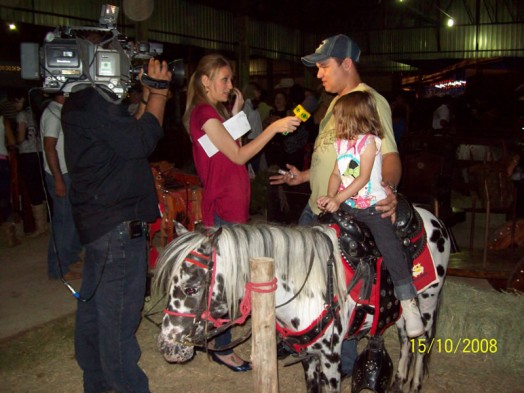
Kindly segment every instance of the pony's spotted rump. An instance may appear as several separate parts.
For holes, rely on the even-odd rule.
[[[278,279],[276,294],[276,315],[279,332],[307,332],[310,343],[302,349],[303,360],[308,392],[340,392],[340,353],[343,339],[348,333],[350,317],[357,304],[347,293],[345,271],[335,230],[326,226],[304,227],[285,227],[269,225],[238,225],[214,230],[207,234],[192,232],[184,234],[168,245],[159,257],[154,285],[157,292],[170,295],[157,345],[167,361],[184,362],[192,358],[195,345],[203,345],[226,315],[238,316],[238,306],[245,293],[245,286],[249,278],[249,259],[255,257],[268,257],[275,259],[275,275]],[[428,246],[434,259],[440,282],[425,289],[419,296],[419,302],[425,325],[426,339],[434,338],[436,317],[450,249],[448,234],[440,222],[426,211],[417,208],[426,230]],[[412,353],[401,317],[397,322],[401,344],[400,362],[392,388],[401,392],[406,382],[414,392],[420,390],[427,368],[427,353]],[[324,320],[328,293],[336,300],[332,307],[334,318],[328,314]],[[369,315],[363,317],[361,333],[371,328],[372,321]],[[187,256],[195,252],[204,257],[194,263]]]

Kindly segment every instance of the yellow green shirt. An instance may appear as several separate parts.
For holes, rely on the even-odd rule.
[[[336,135],[334,119],[332,115],[332,111],[333,107],[340,97],[336,96],[331,102],[326,113],[319,126],[319,134],[316,139],[313,152],[310,170],[310,181],[311,195],[309,201],[309,205],[313,212],[318,215],[320,211],[317,206],[316,202],[319,197],[327,194],[328,184],[330,176],[333,170],[336,159],[336,152],[334,146]],[[389,153],[396,153],[398,152],[393,132],[391,110],[389,104],[386,99],[375,90],[364,83],[360,83],[353,91],[366,91],[372,94],[375,100],[382,128],[385,136],[382,141],[381,152],[383,156]]]

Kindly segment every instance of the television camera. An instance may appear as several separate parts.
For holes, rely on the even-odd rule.
[[[42,90],[47,93],[62,92],[67,95],[91,85],[100,91],[109,91],[115,94],[119,100],[124,98],[128,88],[136,81],[140,70],[144,69],[142,82],[154,88],[168,88],[167,82],[152,79],[147,74],[147,62],[150,58],[162,55],[163,51],[162,44],[144,42],[136,43],[129,40],[115,29],[119,7],[111,5],[102,5],[99,27],[87,26],[60,26],[47,34],[42,48],[36,43],[21,43],[21,67],[23,79],[43,80]],[[176,88],[182,87],[184,79],[184,65],[181,59],[168,63],[172,76],[171,84]]]

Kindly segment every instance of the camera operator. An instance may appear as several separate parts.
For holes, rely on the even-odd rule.
[[[149,392],[148,378],[137,364],[141,353],[135,334],[140,322],[146,287],[147,263],[146,223],[154,221],[159,215],[158,204],[153,179],[147,159],[163,135],[162,122],[168,89],[153,89],[143,83],[143,95],[135,116],[130,116],[125,105],[107,99],[113,94],[106,88],[104,94],[99,94],[100,87],[89,86],[71,94],[62,109],[62,124],[64,132],[65,155],[72,182],[71,200],[74,219],[80,239],[86,250],[82,284],[76,317],[75,336],[75,350],[77,363],[83,369],[84,392]],[[147,71],[149,77],[161,81],[170,81],[172,76],[166,63],[150,58]],[[139,79],[144,75],[142,70]]]

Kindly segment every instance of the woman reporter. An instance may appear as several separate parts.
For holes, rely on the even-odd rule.
[[[203,224],[208,227],[247,223],[249,216],[250,192],[250,181],[245,164],[260,151],[277,133],[292,132],[299,126],[300,120],[294,116],[283,118],[271,124],[257,137],[249,143],[242,146],[240,142],[233,139],[224,126],[222,122],[241,111],[244,104],[243,96],[239,89],[232,87],[233,71],[227,59],[219,54],[210,54],[202,58],[189,82],[186,110],[183,120],[192,141],[193,156],[197,172],[203,185],[202,212]],[[213,352],[213,359],[234,371],[246,371],[251,369],[250,365],[230,350],[221,352]],[[205,134],[219,151],[210,158],[198,141]],[[231,342],[231,334],[229,330],[216,338],[214,345],[218,348]],[[236,96],[230,114],[225,106],[231,93]]]

